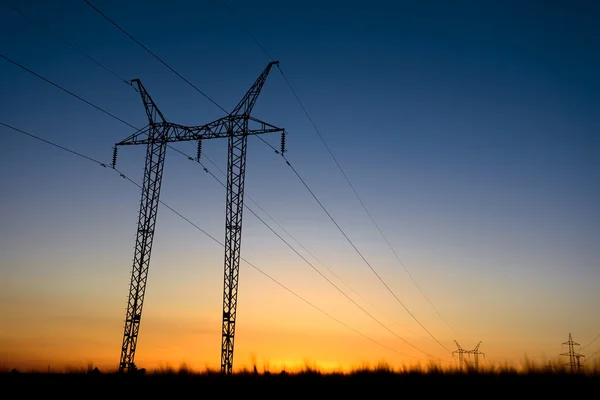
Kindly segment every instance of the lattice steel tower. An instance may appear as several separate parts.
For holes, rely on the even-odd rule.
[[[475,347],[474,349],[469,351],[469,353],[474,355],[474,363],[475,369],[477,372],[479,365],[479,355],[483,355],[485,359],[485,353],[479,351],[479,346],[480,346],[482,342],[480,341]]]
[[[459,369],[462,369],[464,365],[464,354],[469,352],[468,351],[468,350],[463,349],[460,345],[455,339],[454,341],[457,347],[457,350],[453,351],[452,354],[454,357],[454,354],[458,353],[459,357]]]
[[[196,141],[198,145],[197,159],[201,157],[202,139],[228,138],[228,161],[226,197],[225,249],[222,326],[221,371],[228,374],[232,372],[241,243],[243,200],[247,139],[249,135],[280,132],[282,136],[282,152],[284,152],[285,130],[256,119],[250,115],[271,68],[279,62],[274,61],[268,65],[230,114],[202,126],[185,126],[168,122],[138,79],[133,80],[138,86],[149,122],[146,127],[115,144],[112,163],[113,169],[116,163],[118,146],[143,144],[147,146],[142,192],[129,295],[127,307],[119,368],[119,372],[136,370],[134,359],[136,350],[156,221],[166,149],[170,142]]]
[[[474,368],[477,372],[479,364],[479,355],[483,355],[485,359],[485,353],[479,351],[479,347],[482,343],[481,341],[477,344],[473,350],[467,350],[462,348],[458,342],[455,339],[454,341],[457,346],[457,350],[452,352],[453,357],[455,353],[459,353],[459,369],[463,370],[462,369],[467,366],[467,364],[464,358],[464,354],[467,354],[467,356],[474,355]]]
[[[575,346],[580,346],[580,344],[573,341],[571,333],[569,333],[569,338],[567,342],[563,342],[562,345],[568,345],[568,352],[559,354],[565,356],[569,356],[569,362],[564,365],[570,366],[571,372],[581,371],[581,367],[580,358],[585,356],[575,351]]]

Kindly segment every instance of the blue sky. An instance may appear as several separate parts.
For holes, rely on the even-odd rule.
[[[600,333],[595,306],[598,302],[599,179],[600,78],[598,5],[593,1],[314,2],[220,1],[95,1],[97,7],[225,109],[231,110],[270,60],[235,18],[242,22],[280,66],[317,128],[317,133],[278,68],[271,71],[253,115],[287,130],[288,160],[363,255],[418,320],[451,351],[456,340],[475,345],[480,339],[493,359],[557,356],[570,331],[583,346]],[[53,322],[60,316],[77,328],[74,339],[95,358],[92,336],[117,359],[139,203],[139,189],[109,170],[2,126],[0,236],[3,309],[0,313],[9,327],[0,339],[7,360],[36,359],[8,349],[34,347],[44,340],[33,332],[47,329],[48,337],[59,337],[56,326],[37,317],[43,312]],[[0,53],[135,126],[147,124],[139,95],[123,82],[47,32],[52,32],[125,79],[140,78],[169,121],[197,126],[223,116],[223,112],[82,1],[2,1]],[[138,355],[147,362],[179,362],[187,353],[173,350],[172,319],[178,316],[184,342],[193,344],[199,320],[205,321],[209,354],[199,350],[187,360],[198,367],[218,360],[223,248],[163,206],[159,212]],[[386,311],[411,341],[443,358],[450,357],[391,296],[282,159],[255,137],[249,141],[246,183],[247,203],[303,255],[299,242],[361,295],[356,301]],[[0,121],[108,163],[115,143],[128,136],[133,129],[0,58]],[[246,363],[251,353],[288,361],[302,356],[256,339],[307,331],[324,342],[354,335],[242,264],[236,358]],[[249,212],[245,211],[242,255],[289,288],[350,325],[403,351],[411,351],[367,318]],[[161,199],[222,242],[226,191],[209,174],[172,150],[167,156]],[[119,150],[118,167],[130,178],[141,183],[144,148],[126,147]],[[226,167],[226,143],[217,140],[204,143],[204,163],[217,177]],[[398,261],[367,214],[321,140],[319,133],[402,262]],[[305,356],[330,365],[340,360],[307,343]],[[380,348],[359,356],[373,361],[389,355]],[[292,240],[248,199],[252,199],[293,236]],[[43,30],[13,11],[12,6],[47,28]],[[195,155],[192,144],[177,144],[177,149]],[[278,148],[279,135],[263,139]],[[597,350],[597,341],[585,350]]]

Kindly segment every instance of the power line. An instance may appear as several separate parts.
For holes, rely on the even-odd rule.
[[[184,77],[172,67],[159,57],[153,52],[125,30],[114,21],[101,11],[95,6],[87,0],[84,0],[86,4],[87,4],[108,21],[142,48],[165,66],[192,87],[198,92],[228,115],[230,113],[222,107],[217,103],[210,97],[205,93]]]
[[[445,322],[448,327],[456,333],[456,331],[441,314],[424,292],[410,273],[379,226],[354,187],[350,181],[347,175],[341,166],[321,133],[289,80],[282,70],[280,65],[276,65],[280,71],[282,76],[292,92],[312,126],[316,132],[348,184],[380,234],[415,286],[441,319]],[[230,11],[237,21],[260,48],[271,60],[274,60],[265,48],[251,32],[232,9],[222,0],[219,1]],[[273,147],[263,140],[263,142],[273,148]],[[277,153],[279,152],[274,149]]]
[[[107,164],[101,162],[93,158],[87,156],[83,154],[70,149],[45,139],[22,130],[2,122],[0,124],[6,127],[33,138],[41,141],[45,143],[71,153],[80,157],[96,163],[103,167],[107,167]]]
[[[392,319],[391,317],[380,310],[374,305],[366,299],[339,276],[318,258],[301,243],[288,231],[276,220],[253,200],[248,196],[246,195],[248,199],[270,219],[284,232],[299,246],[315,260],[337,279],[345,286],[357,296],[374,309],[383,314]],[[407,327],[403,326],[404,328],[408,329]]]
[[[421,289],[401,260],[397,253],[393,248],[387,238],[384,234],[352,184],[328,145],[304,106],[296,92],[287,78],[279,66],[278,66],[284,79],[287,83],[313,127],[318,134],[330,155],[341,172],[350,187],[362,206],[388,246],[391,250],[417,288],[442,320],[453,330],[452,326],[446,321],[433,304]],[[370,265],[369,266],[390,292],[393,296],[397,298],[388,286],[375,271]],[[433,337],[420,323],[419,321],[415,319],[426,331],[428,333]],[[405,309],[412,315],[408,309],[402,304]],[[447,351],[450,351],[446,347],[442,345]],[[442,344],[434,338],[440,345]]]
[[[284,232],[299,246],[322,266],[345,286],[364,301],[367,302],[370,306],[383,314],[380,310],[372,304],[370,304],[367,300],[348,284],[332,270],[328,267],[299,241],[274,218],[246,193],[244,198],[249,200]],[[208,169],[201,161],[194,158],[180,150],[173,148],[173,150],[188,158],[188,160],[197,163],[219,183],[224,187],[227,187],[222,181],[211,172]],[[211,160],[203,155],[203,157],[208,159],[221,173],[222,175],[226,174]],[[250,211],[255,215],[257,214],[249,208]],[[262,137],[257,135],[257,137],[263,141]],[[260,221],[264,224],[268,226],[263,220]]]
[[[402,353],[364,334],[341,321],[298,294],[294,291],[278,281],[252,263],[242,257],[239,258],[263,275],[290,293],[326,316],[348,329],[380,346],[404,356],[419,359],[419,358]],[[105,168],[108,165],[93,158],[50,141],[0,121],[1,125],[40,141],[80,157],[84,159],[95,163]],[[160,199],[159,202],[195,228],[203,233],[215,242],[224,247],[223,243],[195,224],[190,220]],[[141,189],[142,187],[136,182],[114,167],[109,168],[114,169],[122,177]]]
[[[295,98],[296,98],[308,119],[320,138],[334,162],[342,174],[347,183],[359,201],[361,205],[390,249],[405,271],[422,295],[438,315],[448,326],[452,330],[456,333],[456,331],[441,314],[431,301],[425,294],[408,270],[379,226],[354,187],[350,181],[347,175],[337,160],[332,151],[324,139],[313,120],[288,79],[279,65],[277,65],[284,79],[290,88]]]
[[[283,156],[286,163],[301,181],[313,197],[325,212],[334,224],[359,255],[381,282],[397,301],[407,312],[421,327],[429,336],[443,348],[449,352],[451,351],[448,349],[428,330],[421,323],[395,294],[371,265],[350,239],[331,215],[297,172],[295,168],[291,165],[285,156]]]
[[[138,128],[109,112],[97,106],[85,99],[68,90],[44,77],[31,70],[11,59],[0,53],[0,57],[11,63],[43,80],[48,83],[66,93],[80,100],[102,112],[123,123],[129,126],[134,129],[138,129]]]
[[[580,348],[582,349],[579,350],[582,350],[586,348],[596,341],[599,337],[600,339],[600,334],[594,338],[591,342],[586,345]]]
[[[279,65],[276,67],[278,67],[283,77],[296,99],[326,148],[332,158],[359,201],[363,207],[390,249],[393,253],[417,288],[430,305],[438,315],[452,330],[456,332],[452,326],[448,323],[419,286],[402,261],[377,223],[352,184],[323,137],[295,90]],[[232,13],[238,22],[255,42],[272,61],[273,58],[246,26],[242,22],[235,12],[222,0],[219,1]]]
[[[271,61],[275,61],[273,57],[270,55],[266,49],[257,39],[245,25],[233,10],[222,0],[220,0],[220,1],[225,8],[232,13],[232,14],[235,18],[239,24],[254,41],[262,50],[269,58]]]
[[[600,349],[599,349],[595,352],[591,355],[592,356],[586,357],[586,362],[587,362],[593,357],[600,353]]]
[[[420,352],[432,358],[436,358],[435,357],[422,350],[409,342],[397,334],[384,324],[375,317],[353,299],[349,296],[341,289],[336,285],[303,256],[295,249],[267,224],[255,213],[252,209],[248,208],[250,212],[256,216],[260,220],[280,239],[301,258],[313,268],[318,274],[335,288],[339,292],[349,300],[372,319],[384,328],[406,344]]]
[[[360,294],[348,284],[332,270],[328,267],[318,258],[301,243],[297,239],[266,211],[247,194],[244,196],[249,200],[271,220],[307,253],[344,285],[365,302],[374,309],[385,315],[381,310],[368,301]],[[203,163],[180,150],[176,148],[170,147],[175,151],[184,156],[189,160],[200,164],[204,171],[208,173],[223,186],[226,187],[224,183],[210,171],[208,169]],[[263,141],[266,145],[270,147],[278,154],[280,154],[278,150],[268,143],[262,137],[257,135],[256,137]],[[204,155],[202,156],[212,163],[215,167],[222,175],[227,175],[210,159]],[[265,222],[261,220],[269,229],[271,229]],[[249,209],[252,213],[256,215],[255,212]],[[386,315],[388,318],[393,319],[387,315]]]
[[[294,248],[280,235],[267,224],[251,209],[249,207],[248,210],[264,224],[281,240],[311,267],[315,271],[345,297],[353,303],[357,307],[385,329],[409,346],[426,355],[432,358],[436,358],[435,357],[422,350],[409,342],[397,334],[392,330],[375,317],[353,299],[333,282],[328,278],[308,260]]]
[[[397,334],[375,317],[359,304],[327,277],[317,268],[291,245],[278,233],[270,226],[251,208],[244,204],[247,209],[274,234],[282,241],[316,272],[339,292],[357,307],[385,329],[404,342],[411,347],[432,358],[434,357],[413,345]],[[220,181],[217,177],[204,166],[202,165],[206,173],[208,173],[223,186],[226,187],[224,183]],[[329,268],[324,267],[335,276],[343,283],[347,286],[344,281],[332,272]],[[184,153],[178,150],[175,150],[190,159],[191,157]]]
[[[100,111],[121,122],[138,131],[142,130],[144,128],[138,128],[124,120],[96,105],[79,96],[72,92],[40,75],[29,69],[21,65],[1,54],[0,56],[8,61],[30,73],[57,88],[82,101]],[[170,144],[168,147],[173,148]],[[137,91],[133,86],[131,87]]]
[[[95,59],[83,52],[73,45],[40,23],[36,21],[19,10],[9,5],[5,6],[9,8],[31,23],[37,26],[52,36],[59,41],[66,45],[97,65],[114,76],[115,77],[126,84],[131,87],[137,92],[137,89],[132,85],[131,81],[127,80]]]

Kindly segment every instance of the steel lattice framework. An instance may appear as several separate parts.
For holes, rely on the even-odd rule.
[[[223,299],[221,362],[221,372],[228,374],[232,373],[241,244],[243,203],[247,141],[249,135],[281,132],[283,153],[284,130],[255,118],[250,115],[271,68],[279,63],[275,61],[269,63],[265,69],[229,115],[201,126],[184,126],[167,121],[139,80],[132,80],[138,86],[149,122],[147,126],[115,144],[112,165],[115,166],[118,146],[146,144],[147,148],[138,224],[129,294],[119,368],[120,372],[137,370],[134,361],[150,262],[150,257],[155,229],[166,150],[169,143],[187,141],[196,141],[198,145],[198,159],[203,139],[228,138],[228,162],[226,194],[225,249]]]
[[[453,357],[457,352],[459,355],[459,369],[461,369],[467,365],[464,359],[464,354],[470,355],[473,354],[474,356],[474,368],[476,372],[478,370],[479,362],[479,355],[483,355],[485,359],[485,354],[479,350],[479,346],[481,345],[481,341],[477,344],[473,350],[466,350],[462,348],[458,342],[455,339],[454,341],[457,346],[457,350],[452,352]]]
[[[454,340],[455,344],[456,344],[458,349],[452,352],[453,357],[455,353],[458,353],[459,357],[459,368],[462,368],[464,364],[464,354],[467,353],[468,355],[468,350],[463,349],[460,345],[456,340]]]
[[[575,346],[580,346],[579,343],[573,341],[571,333],[569,333],[569,338],[567,342],[563,342],[562,345],[568,345],[568,352],[562,353],[559,355],[564,356],[569,356],[569,362],[564,365],[570,366],[571,372],[579,372],[581,369],[581,363],[580,358],[585,356],[575,351]]]

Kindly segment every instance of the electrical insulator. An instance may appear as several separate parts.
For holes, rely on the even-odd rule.
[[[117,146],[114,146],[113,151],[112,163],[112,167],[113,169],[116,165],[117,155]]]
[[[197,156],[196,160],[199,161],[201,156],[202,144],[202,139],[200,138],[197,143]]]
[[[284,130],[281,134],[281,152],[282,154],[285,153],[285,132]]]

